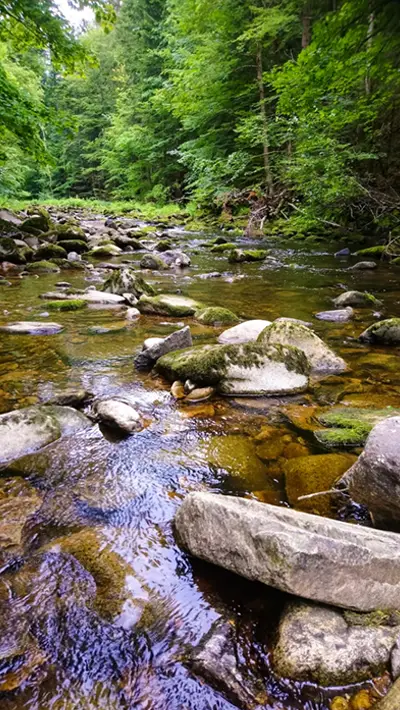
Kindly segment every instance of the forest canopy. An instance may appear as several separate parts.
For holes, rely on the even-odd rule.
[[[400,211],[400,3],[396,0],[111,0],[77,0],[70,5],[92,7],[96,21],[76,32],[61,14],[54,0],[0,0],[0,195],[14,197],[72,197],[192,202],[206,210],[237,210],[250,205],[265,218],[296,219],[310,225],[319,223],[371,230],[396,228]]]

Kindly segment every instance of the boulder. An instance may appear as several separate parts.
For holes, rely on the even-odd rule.
[[[350,496],[357,502],[366,505],[375,518],[390,523],[398,523],[400,519],[400,416],[387,418],[376,425],[371,432],[368,438],[363,452],[355,464],[346,474],[343,480],[349,488]]]
[[[167,239],[163,239],[156,243],[155,248],[154,246],[155,251],[162,253],[163,252],[170,251],[172,246],[171,242]]]
[[[46,404],[72,407],[76,409],[81,409],[93,399],[93,394],[85,389],[68,389],[58,393],[50,400]]]
[[[2,236],[0,239],[0,261],[4,261],[18,264],[22,264],[26,262],[25,258],[21,257],[19,248],[16,245],[14,240],[10,237]]]
[[[347,308],[328,311],[320,312],[315,315],[316,318],[320,320],[336,322],[347,322],[352,318],[354,314],[354,310],[350,307],[345,307]]]
[[[399,604],[400,576],[400,545],[398,536],[393,533],[379,531],[250,500],[208,493],[191,493],[186,498],[175,516],[175,526],[182,545],[197,557],[225,568],[244,577],[310,600],[361,611],[397,608]]]
[[[145,281],[141,275],[128,268],[124,268],[113,272],[105,282],[101,290],[107,292],[114,294],[121,295],[128,293],[132,294],[138,298],[143,294],[150,295],[154,295],[155,291],[153,287]]]
[[[172,333],[167,337],[159,339],[153,339],[156,341],[145,347],[135,357],[134,362],[137,369],[146,369],[151,368],[160,357],[170,352],[187,348],[192,346],[192,339],[190,329],[188,326]]]
[[[94,413],[100,422],[127,435],[140,430],[143,428],[142,418],[128,398],[120,397],[94,401],[93,408]]]
[[[47,232],[50,228],[51,224],[50,215],[43,210],[40,214],[34,214],[26,219],[19,225],[19,229],[25,232],[36,234],[34,233],[38,232]]]
[[[211,247],[211,252],[216,253],[223,253],[228,251],[231,252],[236,249],[236,245],[234,243],[230,243],[226,242],[227,243],[217,244],[213,244],[215,245]]]
[[[229,325],[239,323],[239,318],[231,311],[225,308],[217,307],[208,307],[197,312],[196,313],[196,319],[200,322],[206,325],[219,326]]]
[[[364,445],[370,432],[377,423],[389,418],[400,414],[400,409],[389,407],[382,409],[347,407],[335,407],[320,415],[317,418],[320,424],[324,425],[328,429],[318,429],[313,433],[318,442],[327,448],[352,448]]]
[[[378,625],[352,625],[349,618],[339,610],[300,602],[292,602],[285,610],[279,626],[278,639],[272,654],[273,668],[278,675],[295,680],[313,682],[323,686],[351,684],[361,682],[383,674],[389,665],[392,649],[400,632],[400,626]]]
[[[34,273],[38,274],[45,273],[59,273],[60,269],[56,264],[50,261],[43,260],[41,261],[33,262],[26,267],[26,270],[30,273]]]
[[[161,271],[167,269],[168,267],[165,261],[160,257],[154,254],[147,254],[142,257],[140,264],[140,268],[154,271]]]
[[[144,294],[140,297],[138,309],[143,313],[175,317],[192,316],[201,308],[201,304],[193,299],[178,295],[162,294],[155,296],[148,296]]]
[[[350,271],[369,270],[373,270],[377,268],[377,264],[376,262],[368,261],[361,261],[350,267],[349,268]]]
[[[394,345],[392,346],[400,345],[400,318],[391,318],[375,323],[368,328],[359,336],[359,340],[366,343],[388,345]]]
[[[191,262],[190,257],[182,252],[177,250],[167,250],[162,253],[162,259],[168,267],[178,267],[182,268],[190,266]]]
[[[87,252],[89,248],[87,244],[84,240],[80,239],[66,239],[58,241],[58,246],[63,248],[67,253],[77,253],[79,254]]]
[[[341,294],[333,300],[334,305],[339,308],[350,306],[355,308],[366,307],[374,308],[383,306],[382,302],[377,299],[370,293],[357,291],[349,291]]]
[[[249,262],[264,261],[266,257],[268,252],[260,249],[256,250],[251,250],[233,249],[229,254],[228,259],[230,263],[238,263]]]
[[[92,248],[88,253],[87,251],[87,256],[98,258],[111,257],[120,255],[122,253],[122,249],[121,249],[114,244],[104,244]]]
[[[6,209],[0,209],[0,233],[13,233],[21,225],[22,221],[15,213],[10,210]]]
[[[48,322],[30,321],[22,321],[20,322],[15,322],[0,326],[0,332],[4,333],[17,334],[44,335],[50,335],[60,333],[64,327],[56,323]]]
[[[50,260],[54,258],[67,258],[67,253],[65,249],[61,246],[57,244],[44,243],[41,244],[33,255],[33,259],[35,262],[44,261],[48,259]]]
[[[276,345],[293,346],[304,352],[310,364],[312,372],[342,372],[348,369],[344,360],[338,356],[310,329],[302,325],[286,320],[278,322],[274,322],[263,331],[258,338],[257,342],[262,345]]]
[[[53,233],[55,233],[58,242],[65,241],[72,241],[87,242],[87,238],[85,233],[83,229],[77,224],[71,220],[69,220],[63,224],[57,224],[55,228]]]
[[[228,329],[219,335],[218,340],[219,344],[237,344],[250,342],[252,341],[256,341],[261,332],[268,326],[271,325],[271,321],[261,320],[250,320]]]
[[[94,289],[86,292],[77,294],[75,293],[66,293],[61,291],[47,292],[40,295],[40,299],[65,301],[72,300],[72,301],[77,299],[90,304],[121,305],[125,303],[124,297],[115,294],[98,291]]]
[[[332,513],[330,495],[321,496],[299,500],[300,497],[318,492],[329,491],[350,467],[354,464],[356,457],[350,454],[336,454],[306,455],[287,460],[284,465],[285,485],[287,496],[289,503],[297,508],[306,512],[329,516]]]
[[[64,435],[70,435],[91,425],[89,419],[74,409],[69,407],[38,405],[10,412],[0,415],[0,463],[5,463],[21,457],[27,454],[37,451]]]
[[[165,355],[156,362],[156,370],[172,382],[178,379],[184,381],[188,379],[200,386],[216,386],[221,394],[232,396],[255,396],[291,394],[305,391],[308,386],[308,365],[304,354],[296,348],[273,345],[262,345],[255,342],[235,345],[204,345]]]

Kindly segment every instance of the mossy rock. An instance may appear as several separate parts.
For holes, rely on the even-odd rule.
[[[332,301],[337,308],[351,306],[357,308],[365,307],[376,308],[382,307],[383,303],[374,296],[367,292],[353,291],[349,291],[342,294]]]
[[[129,292],[138,298],[144,294],[152,297],[155,293],[155,289],[148,283],[144,279],[141,274],[137,273],[131,269],[127,268],[113,272],[107,279],[101,289],[102,291],[115,294],[122,295]]]
[[[87,307],[87,302],[83,300],[75,299],[76,300],[56,301],[50,301],[45,304],[45,307],[51,310],[64,311],[73,311],[81,309]]]
[[[222,253],[227,251],[231,251],[235,249],[236,245],[233,243],[224,242],[226,243],[222,243],[214,244],[211,249],[211,252],[216,253]]]
[[[144,313],[176,317],[193,316],[201,307],[200,303],[190,298],[178,295],[162,294],[155,296],[150,296],[143,294],[140,298],[138,306],[140,311]]]
[[[81,271],[85,270],[85,263],[81,261],[70,261],[67,259],[63,259],[55,258],[51,260],[55,264],[62,270],[70,271],[73,270],[81,270]]]
[[[228,241],[225,237],[219,236],[217,237],[210,243],[217,246],[218,245],[222,245],[228,243]]]
[[[56,264],[50,261],[42,260],[43,261],[34,262],[28,265],[26,268],[29,273],[58,273],[60,269]]]
[[[204,446],[201,452],[205,457],[209,465],[216,469],[220,476],[221,470],[228,472],[231,478],[232,488],[246,490],[257,490],[274,487],[272,481],[268,476],[268,469],[257,456],[255,443],[249,438],[238,434],[230,434],[221,436],[213,436]]]
[[[263,250],[248,250],[234,249],[229,253],[228,259],[230,263],[236,263],[251,262],[264,261],[268,253],[267,251]]]
[[[103,244],[105,245],[93,247],[87,254],[88,257],[101,258],[107,258],[111,257],[118,256],[122,253],[121,249],[113,244]]]
[[[33,260],[39,262],[45,260],[49,260],[55,258],[66,258],[67,254],[66,250],[62,247],[56,244],[51,244],[49,243],[40,245],[36,251],[33,256]]]
[[[357,256],[365,256],[380,257],[385,254],[386,250],[386,246],[382,245],[378,245],[371,247],[362,249],[355,252],[356,257]]]
[[[352,448],[364,446],[369,434],[375,425],[387,418],[400,415],[400,409],[389,407],[382,410],[344,407],[342,408],[335,408],[318,416],[318,420],[321,424],[329,428],[315,431],[314,435],[318,442],[327,448]]]
[[[56,236],[58,241],[77,240],[86,242],[87,238],[85,233],[83,229],[77,223],[72,220],[70,220],[63,224],[58,224],[53,227],[52,231]]]
[[[400,345],[400,318],[390,318],[376,323],[367,328],[359,337],[359,341],[374,344],[391,345],[395,346]]]
[[[88,247],[85,241],[76,239],[71,239],[67,240],[62,240],[58,241],[58,246],[62,247],[67,253],[74,252],[80,254],[88,251]]]
[[[147,254],[142,257],[140,263],[140,267],[143,269],[153,270],[160,271],[166,270],[168,267],[165,261],[160,257],[154,254]]]
[[[319,515],[328,516],[332,515],[331,497],[327,495],[299,501],[299,498],[313,493],[327,491],[331,489],[334,485],[355,462],[357,457],[350,454],[333,453],[327,454],[304,456],[287,461],[284,466],[286,492],[289,503],[299,510]]]
[[[8,261],[12,263],[21,264],[26,263],[26,258],[23,256],[12,238],[3,236],[5,237],[0,237],[0,261]]]
[[[22,231],[35,234],[38,232],[42,232],[45,233],[49,231],[51,227],[51,221],[49,213],[46,212],[46,210],[40,210],[39,212],[34,214],[24,221],[19,227]]]
[[[161,252],[161,253],[169,250],[172,249],[172,243],[168,240],[166,239],[162,239],[164,240],[161,240],[156,244],[155,249],[157,252]],[[141,244],[140,248],[143,248]]]
[[[209,307],[196,312],[196,319],[200,322],[206,325],[217,326],[223,326],[239,324],[240,320],[234,313],[227,309],[218,307]]]

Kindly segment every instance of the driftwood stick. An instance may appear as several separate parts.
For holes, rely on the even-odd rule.
[[[310,499],[321,496],[328,495],[337,494],[341,494],[345,493],[350,489],[346,488],[342,488],[344,489],[332,489],[325,491],[318,492],[301,496],[296,500],[300,501]]]

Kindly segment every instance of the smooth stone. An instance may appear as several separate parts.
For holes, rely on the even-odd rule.
[[[356,683],[381,675],[389,665],[392,649],[400,632],[400,626],[366,625],[351,625],[341,611],[327,607],[314,605],[296,601],[288,605],[279,624],[278,639],[272,654],[274,670],[278,675],[300,681],[310,681],[323,686],[340,685]]]
[[[266,328],[259,336],[257,342],[261,344],[269,345],[273,344],[276,345],[293,346],[304,352],[310,364],[312,372],[342,372],[348,370],[347,365],[343,359],[338,356],[310,329],[300,324],[285,320],[277,322],[276,321]]]
[[[256,341],[261,332],[268,326],[271,325],[271,321],[261,320],[250,320],[232,327],[220,334],[217,341],[222,344],[232,344],[245,343],[253,341]]]
[[[274,320],[275,323],[285,322],[298,324],[307,327],[312,327],[312,323],[303,320],[290,317],[280,317]]]
[[[153,295],[155,294],[155,290],[144,280],[142,276],[131,269],[127,268],[123,268],[113,272],[105,282],[102,288],[102,291],[119,295],[123,295],[126,293],[132,294],[138,299],[142,294]],[[130,305],[136,305],[134,302]]]
[[[91,290],[84,293],[79,293],[79,300],[82,300],[90,304],[121,305],[125,303],[124,297],[114,294],[95,290]],[[70,294],[60,291],[48,292],[44,294],[41,294],[40,298],[48,300],[73,300],[77,298],[77,294],[75,293]]]
[[[350,267],[349,268],[350,271],[367,270],[373,270],[377,268],[377,264],[376,262],[368,261],[361,261]]]
[[[55,396],[45,403],[47,404],[72,407],[73,408],[80,409],[90,402],[93,398],[93,393],[84,389],[69,389],[55,395]]]
[[[22,490],[19,495],[15,496],[10,495],[4,497],[0,496],[0,547],[5,548],[20,547],[22,543],[23,530],[27,522],[40,508],[42,504],[42,499],[33,487],[29,490]]]
[[[211,387],[207,387],[205,388],[195,388],[186,396],[186,400],[193,403],[198,402],[204,401],[210,399],[215,393],[215,389]]]
[[[23,321],[21,322],[14,322],[0,327],[0,332],[6,333],[17,334],[42,335],[50,335],[60,333],[64,327],[56,323],[48,322],[35,322]]]
[[[366,505],[371,513],[375,518],[389,523],[398,522],[400,518],[400,416],[387,418],[376,425],[369,435],[364,450],[352,468],[347,472],[342,480],[348,487],[350,495],[356,502]]]
[[[167,269],[168,267],[166,263],[160,256],[152,254],[147,254],[142,257],[140,264],[140,268],[155,271],[161,271]]]
[[[135,320],[139,318],[141,314],[139,310],[137,308],[131,307],[130,309],[129,307],[125,313],[125,318],[130,321]]]
[[[190,379],[198,386],[209,386],[216,387],[220,393],[229,396],[255,396],[292,394],[305,391],[308,386],[308,365],[305,355],[295,348],[271,345],[262,345],[255,342],[235,345],[210,345],[200,346],[165,355],[156,362],[156,370],[171,381],[178,379],[184,381]]]
[[[181,251],[177,250],[167,250],[162,253],[162,259],[167,266],[172,266],[182,268],[189,267],[191,263],[190,257]]]
[[[93,405],[93,410],[98,419],[109,427],[114,428],[126,434],[130,434],[137,431],[141,430],[143,427],[141,416],[129,401],[128,399],[120,398],[110,398],[105,400],[95,401]]]
[[[49,405],[38,405],[10,412],[0,415],[0,463],[8,462],[39,450],[62,436],[67,436],[91,425],[89,419],[73,408]]]
[[[153,297],[144,295],[139,299],[139,310],[143,313],[176,317],[191,316],[201,307],[200,303],[191,298],[172,294],[161,294]]]
[[[173,397],[178,400],[184,399],[186,396],[185,388],[183,383],[181,381],[177,380],[172,384],[170,392]]]
[[[361,307],[368,307],[373,308],[383,306],[382,302],[375,298],[373,295],[366,292],[354,291],[349,291],[341,294],[333,300],[334,305],[339,308],[349,306],[358,308]]]
[[[354,310],[350,307],[346,307],[345,309],[341,309],[321,312],[317,313],[315,317],[320,320],[336,322],[347,322],[352,318],[354,314]]]
[[[153,366],[159,358],[171,352],[184,349],[192,346],[192,340],[190,328],[187,326],[172,333],[165,338],[150,338],[145,341],[142,351],[135,356],[134,362],[137,369],[146,369]]]
[[[334,255],[337,258],[348,256],[352,253],[351,252],[350,249],[346,247],[336,252]]]
[[[359,337],[359,341],[374,344],[392,345],[395,346],[400,344],[400,318],[390,318],[376,323],[367,328]]]
[[[363,611],[397,608],[399,604],[400,576],[400,543],[397,534],[371,529],[250,500],[207,493],[191,493],[184,500],[175,517],[175,525],[181,544],[195,556],[236,573],[248,579],[261,582],[297,596],[331,605]]]

